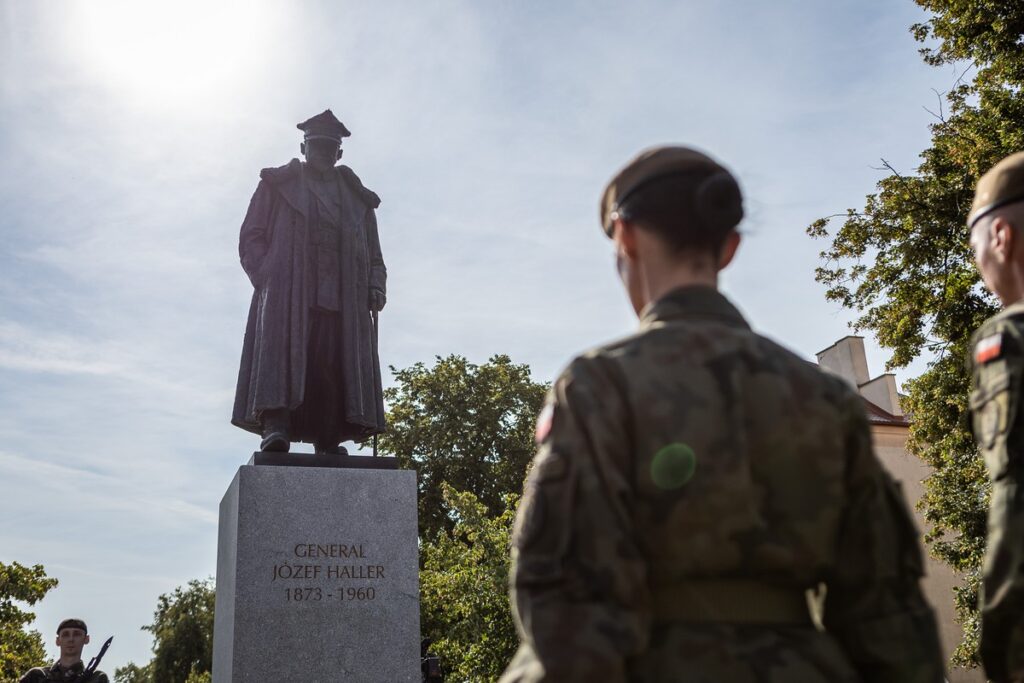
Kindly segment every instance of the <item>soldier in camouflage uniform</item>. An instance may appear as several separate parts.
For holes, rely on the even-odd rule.
[[[969,218],[970,240],[981,275],[988,289],[998,297],[1006,309],[985,322],[972,338],[972,388],[970,403],[975,437],[988,469],[991,484],[986,553],[983,566],[980,652],[987,675],[997,683],[1009,681],[1024,682],[1024,491],[1024,410],[1021,405],[1022,383],[1024,376],[1024,181],[1024,151],[1003,159],[979,180]]]
[[[738,310],[717,289],[717,274],[735,255],[742,204],[739,188],[730,173],[704,154],[682,147],[662,147],[642,153],[611,181],[601,203],[602,227],[614,241],[619,272],[640,321],[639,333],[576,358],[555,382],[537,426],[539,450],[527,480],[514,531],[512,597],[521,645],[501,682],[839,683],[942,683],[943,670],[934,615],[918,588],[923,568],[918,535],[901,492],[874,455],[861,398],[843,382],[752,331]],[[824,589],[824,611],[810,609],[809,588]]]
[[[109,683],[107,675],[101,671],[95,671],[87,678],[83,676],[85,667],[81,658],[83,649],[90,641],[86,623],[80,619],[70,618],[62,621],[57,630],[56,644],[60,650],[59,659],[50,666],[33,668],[20,679],[18,683],[48,683],[52,682],[69,683]]]

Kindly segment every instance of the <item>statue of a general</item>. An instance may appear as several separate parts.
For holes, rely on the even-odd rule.
[[[385,429],[375,315],[385,305],[386,269],[382,257],[375,214],[380,198],[362,184],[350,167],[335,164],[342,157],[341,140],[351,132],[328,110],[298,125],[305,135],[300,148],[306,162],[295,159],[285,166],[263,169],[240,231],[239,251],[242,265],[254,288],[244,342],[231,423],[262,436],[261,451],[287,451],[293,441],[312,442],[317,453],[345,453],[340,442],[365,439]]]

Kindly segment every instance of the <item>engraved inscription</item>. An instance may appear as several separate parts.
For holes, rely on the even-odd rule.
[[[289,603],[357,602],[374,601],[380,597],[382,586],[365,584],[386,579],[386,566],[372,560],[365,543],[320,543],[300,542],[290,548],[292,557],[274,564],[271,569],[271,583],[283,587],[285,601]],[[360,585],[345,585],[351,581]]]

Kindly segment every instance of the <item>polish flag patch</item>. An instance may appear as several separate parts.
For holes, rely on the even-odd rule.
[[[553,415],[553,404],[548,403],[543,409],[537,419],[535,435],[536,442],[539,444],[545,440],[551,430]]]
[[[976,363],[984,363],[999,358],[1001,355],[1002,333],[998,333],[981,339],[976,345],[974,351],[974,359]]]

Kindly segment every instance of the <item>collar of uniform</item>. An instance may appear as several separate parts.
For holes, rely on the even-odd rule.
[[[1024,314],[1024,300],[1020,300],[1004,308],[987,319],[973,334],[971,342],[972,346],[986,336],[992,333],[994,328],[1000,326],[1006,320]]]
[[[53,663],[49,670],[59,673],[63,673],[65,671],[71,671],[77,674],[84,671],[84,663],[80,660],[66,669],[60,665],[59,659]]]
[[[737,308],[720,292],[712,287],[700,285],[692,285],[674,289],[656,301],[649,304],[641,311],[640,320],[641,329],[645,329],[659,322],[690,317],[713,317],[733,325],[749,329],[749,326]]]
[[[1004,310],[1000,312],[999,317],[1010,317],[1021,314],[1024,310],[1024,299],[1021,299],[1005,308]]]

